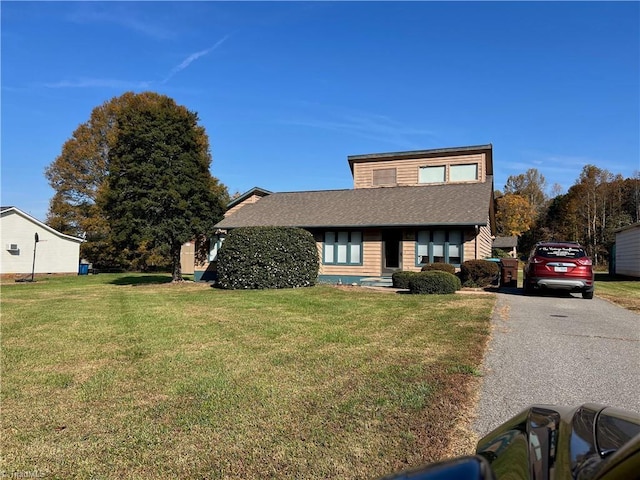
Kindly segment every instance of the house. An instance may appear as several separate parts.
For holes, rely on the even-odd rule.
[[[3,276],[10,275],[28,275],[33,271],[37,274],[68,274],[72,273],[77,274],[79,270],[79,250],[82,239],[60,233],[52,228],[15,207],[0,207],[0,244],[2,251],[0,259],[0,272]]]
[[[613,274],[621,275],[640,278],[640,222],[615,230],[615,249]]]
[[[217,230],[211,241],[209,262],[196,266],[194,275],[196,280],[212,278],[217,253],[226,232],[235,228],[251,226],[291,226],[304,228],[314,235],[320,258],[319,282],[362,283],[372,279],[389,278],[393,272],[400,270],[419,271],[425,263],[445,262],[458,266],[466,260],[490,257],[495,228],[493,194],[493,162],[491,145],[348,156],[354,183],[354,189],[273,193],[257,187],[233,201],[223,220],[216,225]]]
[[[510,255],[511,258],[516,258],[517,252],[516,253],[518,237],[514,236],[500,237],[500,236],[493,239],[493,248],[502,250]]]

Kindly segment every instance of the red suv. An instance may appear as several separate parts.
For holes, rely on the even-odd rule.
[[[524,268],[524,276],[523,285],[525,294],[530,294],[536,289],[550,289],[565,290],[573,292],[581,292],[584,299],[592,299],[594,292],[594,274],[592,262],[581,245],[574,242],[540,242],[534,247]]]

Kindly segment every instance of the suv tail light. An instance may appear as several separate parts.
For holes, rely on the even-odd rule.
[[[577,259],[576,262],[577,264],[585,266],[591,266],[592,264],[592,262],[590,258],[588,257],[582,257],[584,258]]]

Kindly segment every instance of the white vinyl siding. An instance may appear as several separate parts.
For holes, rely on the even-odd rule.
[[[323,264],[361,265],[362,261],[362,233],[358,231],[343,231],[333,232],[331,231],[324,234],[323,257]]]

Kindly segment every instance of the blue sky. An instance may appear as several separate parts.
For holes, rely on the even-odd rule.
[[[213,159],[211,170],[233,193],[259,186],[274,191],[352,188],[347,155],[461,146],[493,143],[496,189],[502,189],[508,177],[536,167],[551,186],[557,182],[565,190],[575,183],[585,163],[630,177],[640,169],[640,2],[113,2],[1,2],[1,101],[2,205],[14,205],[43,221],[53,192],[42,174],[80,123],[87,121],[93,108],[127,91],[153,91],[168,95],[197,114],[210,137]]]

